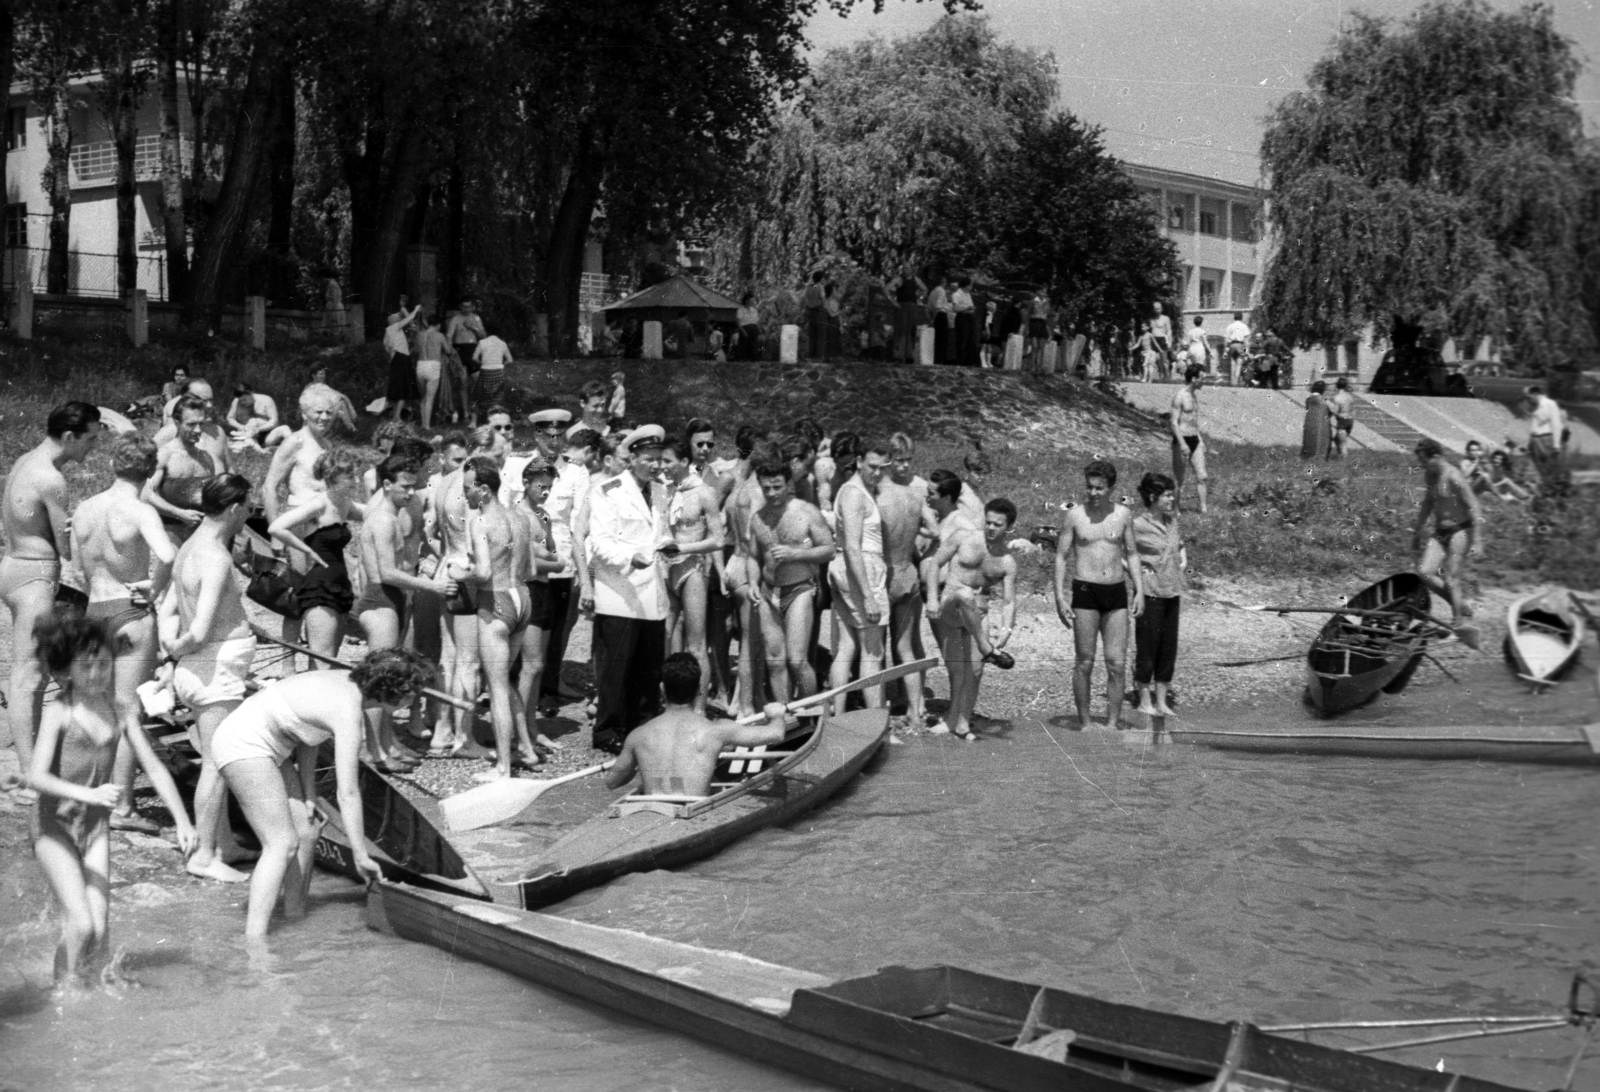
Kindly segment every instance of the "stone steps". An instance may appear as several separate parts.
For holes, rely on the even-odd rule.
[[[1358,423],[1366,426],[1403,451],[1409,451],[1423,438],[1423,434],[1359,395],[1353,402],[1353,415]]]

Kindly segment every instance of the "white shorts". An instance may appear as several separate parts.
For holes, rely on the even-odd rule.
[[[178,698],[193,711],[211,705],[242,701],[246,695],[245,682],[250,672],[256,647],[253,635],[208,644],[177,661],[173,678],[173,688]]]
[[[442,366],[440,361],[433,360],[419,361],[415,364],[415,372],[418,382],[437,382],[441,377]]]
[[[292,757],[295,748],[302,740],[289,737],[280,726],[295,721],[293,711],[284,700],[270,685],[229,714],[217,728],[212,741],[212,760],[219,770],[231,763],[246,759],[266,758],[276,765],[281,765]]]
[[[882,555],[863,554],[862,561],[866,582],[863,596],[857,596],[852,588],[845,560],[842,556],[836,556],[829,564],[828,574],[833,593],[832,608],[841,623],[854,630],[888,625],[890,611],[887,581],[887,568]],[[865,620],[865,608],[869,604],[879,614],[876,623]]]

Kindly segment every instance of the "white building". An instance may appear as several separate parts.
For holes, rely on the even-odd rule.
[[[87,79],[72,85],[70,180],[72,203],[69,231],[68,283],[71,294],[117,297],[115,176],[116,158],[109,125],[95,105],[92,82]],[[5,117],[6,183],[3,288],[9,294],[17,276],[29,276],[37,292],[45,291],[50,213],[43,177],[48,164],[47,135],[48,118],[31,100],[26,84],[13,84]],[[165,258],[160,203],[159,99],[152,88],[141,104],[137,116],[135,238],[138,255],[138,285],[154,300],[166,300]],[[181,100],[183,158],[186,164],[192,157],[187,96]]]

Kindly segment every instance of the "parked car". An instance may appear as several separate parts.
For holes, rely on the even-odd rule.
[[[1436,350],[1419,349],[1398,353],[1391,348],[1384,356],[1368,387],[1370,393],[1465,397],[1472,397],[1472,392],[1464,376],[1453,374],[1451,367]]]
[[[1521,401],[1525,387],[1539,381],[1534,377],[1518,374],[1503,362],[1480,360],[1467,360],[1454,366],[1456,372],[1465,382],[1474,396],[1513,407]]]

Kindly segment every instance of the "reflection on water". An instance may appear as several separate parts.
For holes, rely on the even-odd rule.
[[[949,963],[1196,1016],[1269,1022],[1542,1012],[1560,1009],[1572,970],[1593,956],[1600,931],[1599,780],[1594,769],[1241,755],[1150,744],[1140,734],[1078,733],[1035,720],[1021,721],[976,744],[924,739],[893,749],[835,804],[784,829],[765,832],[690,870],[630,877],[568,902],[559,912],[845,977],[891,964]],[[242,939],[243,892],[211,890],[161,906],[117,905],[117,935],[144,987],[119,998],[102,994],[28,1011],[7,1006],[0,1026],[1,1086],[31,1089],[368,1088],[512,1087],[590,1090],[806,1088],[805,1082],[570,1000],[449,954],[368,932],[354,885],[319,876],[311,918],[274,936],[270,965],[252,965]],[[1593,718],[1590,692],[1572,685],[1533,703],[1486,664],[1460,687],[1428,682],[1402,697],[1434,723],[1482,723],[1491,717]],[[1575,1040],[1566,1032],[1416,1048],[1402,1058],[1533,1088],[1557,1087]],[[1581,1071],[1577,1088],[1600,1088],[1600,1059]],[[1239,711],[1256,718],[1299,716],[1285,709]],[[1391,704],[1360,715],[1374,719],[1399,715]]]

